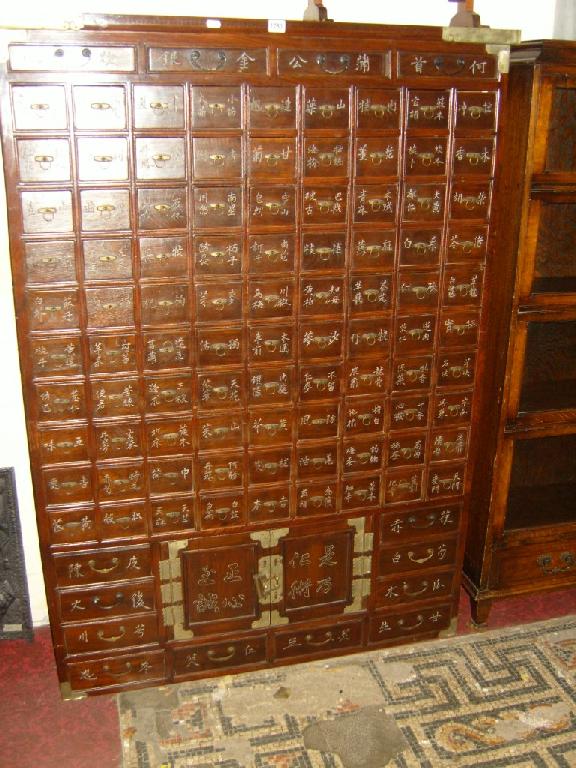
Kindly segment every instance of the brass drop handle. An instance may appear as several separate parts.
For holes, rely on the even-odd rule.
[[[152,158],[156,167],[161,167],[167,163],[171,158],[171,154],[158,153],[160,154],[153,155]]]
[[[116,206],[115,206],[111,204],[101,204],[97,206],[96,205],[96,210],[101,214],[110,214],[114,211],[116,210]]]
[[[421,587],[419,590],[411,591],[408,589],[409,585],[407,582],[403,582],[402,588],[405,595],[409,597],[416,597],[425,593],[428,589],[429,584],[427,580],[423,580],[421,583]]]
[[[416,557],[414,552],[410,551],[408,554],[408,559],[412,562],[419,564],[423,564],[427,562],[434,557],[434,552],[433,548],[427,548],[427,553],[428,553],[426,557],[418,558]]]
[[[57,207],[45,206],[37,209],[37,213],[41,214],[43,219],[47,222],[52,222],[57,211]]]
[[[124,602],[126,596],[121,592],[117,592],[114,596],[114,602],[109,604],[102,604],[100,596],[94,596],[92,599],[92,603],[97,609],[108,611],[113,609]]]
[[[46,103],[34,103],[30,105],[30,109],[41,112],[46,111],[50,109],[50,105]]]
[[[305,640],[308,645],[318,647],[324,646],[333,642],[334,638],[332,631],[326,631],[324,634],[325,639],[321,640],[314,640],[313,635],[309,634],[305,635]]]
[[[334,75],[337,74],[341,74],[347,71],[350,67],[351,59],[348,54],[343,54],[338,57],[337,62],[338,67],[333,68],[328,65],[327,56],[324,54],[318,54],[316,57],[316,63],[325,73]]]
[[[169,204],[164,203],[154,204],[154,209],[160,213],[165,213],[170,210],[170,208]]]
[[[100,261],[105,263],[108,262],[112,262],[116,260],[117,256],[114,254],[104,254],[98,258]]]
[[[120,640],[124,637],[126,633],[126,628],[123,626],[119,626],[120,634],[107,637],[104,634],[104,630],[98,630],[97,634],[97,638],[101,641],[110,643],[114,643]]]
[[[117,672],[112,672],[108,664],[103,665],[102,669],[105,674],[112,677],[123,677],[130,674],[133,670],[132,663],[128,661],[124,665],[124,670]]]
[[[112,108],[110,104],[106,102],[94,102],[90,104],[92,110],[99,111],[103,111],[108,110]]]
[[[433,513],[428,513],[425,518],[427,522],[423,524],[417,524],[418,517],[412,515],[408,518],[407,522],[412,528],[419,529],[424,529],[432,527],[436,521],[436,515]]]
[[[50,155],[34,155],[34,161],[39,164],[40,168],[43,170],[49,170],[51,164],[54,160],[54,157]]]
[[[107,574],[112,572],[117,569],[120,563],[120,558],[114,557],[111,562],[111,566],[106,568],[96,568],[96,561],[93,559],[89,560],[88,563],[89,568],[94,572],[100,574]]]
[[[420,614],[416,618],[416,623],[412,625],[405,625],[404,620],[400,619],[398,622],[398,626],[401,630],[405,632],[410,631],[417,629],[422,625],[424,621],[424,617]]]
[[[111,155],[93,155],[93,160],[98,163],[108,163],[112,162],[113,158]]]
[[[169,109],[169,104],[157,101],[155,102],[150,102],[149,107],[153,110],[158,111],[165,110]]]
[[[207,650],[207,655],[210,661],[217,663],[223,663],[228,661],[232,659],[236,653],[236,647],[232,645],[228,645],[226,649],[226,654],[220,656],[212,649]]]

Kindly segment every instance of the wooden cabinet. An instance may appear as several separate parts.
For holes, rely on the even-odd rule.
[[[473,599],[476,621],[485,622],[492,600],[509,595],[567,587],[575,583],[576,571],[576,260],[576,170],[574,106],[576,102],[576,46],[568,41],[526,43],[513,49],[509,85],[509,116],[505,121],[500,147],[502,155],[501,200],[497,214],[504,267],[495,300],[489,343],[500,350],[485,378],[483,420],[486,428],[474,476],[470,522],[465,563],[466,583]]]
[[[444,43],[439,29],[288,22],[286,34],[268,33],[266,23],[223,20],[221,29],[207,29],[204,19],[106,18],[75,32],[29,32],[27,41],[11,44],[3,81],[3,138],[14,284],[30,450],[47,591],[60,680],[67,689],[92,692],[241,670],[438,635],[455,617],[468,495],[470,452],[476,438],[475,377],[487,353],[482,334],[489,286],[484,273],[489,252],[496,138],[504,95],[496,57],[477,44]]]

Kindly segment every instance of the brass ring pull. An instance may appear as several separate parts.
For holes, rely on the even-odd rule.
[[[316,63],[325,73],[335,75],[344,73],[349,69],[351,60],[349,54],[341,54],[338,58],[338,68],[329,68],[328,62],[326,54],[318,54],[316,57]]]
[[[236,646],[231,645],[226,648],[226,654],[221,656],[217,656],[215,651],[212,649],[207,650],[207,655],[210,661],[217,663],[222,663],[228,661],[232,659],[236,653]]]
[[[429,584],[427,580],[423,580],[421,583],[421,587],[419,590],[411,591],[408,588],[409,586],[407,582],[403,582],[403,587],[402,585],[403,592],[406,596],[411,597],[416,597],[421,595],[425,593],[428,589]]]
[[[57,207],[42,207],[37,209],[37,212],[41,214],[43,219],[48,222],[52,222],[57,211]]]
[[[398,627],[403,631],[411,631],[417,629],[424,623],[424,617],[420,613],[417,617],[416,623],[412,625],[405,625],[403,619],[398,620]]]
[[[428,553],[426,557],[419,558],[415,557],[415,553],[411,551],[408,554],[408,559],[412,562],[419,564],[423,564],[427,562],[434,557],[434,550],[431,548],[427,548],[427,553]]]
[[[96,561],[93,559],[89,560],[88,563],[89,568],[94,572],[100,574],[107,574],[112,572],[119,567],[120,562],[119,558],[115,557],[111,560],[112,566],[105,568],[96,568]]]
[[[209,159],[213,165],[218,166],[222,166],[224,165],[226,160],[226,156],[222,154],[218,153],[214,153],[214,154],[209,155]]]
[[[126,633],[126,628],[123,626],[119,626],[120,634],[107,637],[104,634],[104,630],[98,630],[97,634],[97,638],[101,641],[110,643],[114,643],[120,640],[124,637]]]
[[[34,157],[34,161],[39,164],[39,165],[42,170],[48,170],[54,160],[54,157],[49,155],[37,155]]]
[[[115,599],[113,603],[106,605],[101,603],[101,596],[94,596],[92,599],[92,603],[97,609],[108,611],[113,609],[124,602],[125,597],[122,592],[118,592],[114,595]]]

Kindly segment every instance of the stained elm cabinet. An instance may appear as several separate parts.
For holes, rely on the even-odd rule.
[[[289,22],[286,34],[269,34],[265,23],[224,20],[220,30],[208,30],[203,19],[96,18],[79,31],[28,33],[27,40],[10,45],[3,80],[2,125],[15,296],[33,479],[55,649],[63,692],[73,695],[237,671],[439,635],[455,617],[475,422],[476,373],[486,354],[481,332],[484,323],[498,116],[503,102],[497,58],[479,45],[444,43],[440,29]]]
[[[492,601],[505,596],[565,588],[575,584],[576,565],[576,148],[576,45],[565,41],[528,42],[512,49],[508,101],[511,116],[502,133],[502,199],[497,215],[503,219],[501,251],[504,268],[501,272],[500,294],[495,301],[489,343],[503,353],[493,363],[483,396],[485,430],[473,483],[472,508],[465,562],[465,581],[473,600],[475,617],[480,623],[486,620]]]

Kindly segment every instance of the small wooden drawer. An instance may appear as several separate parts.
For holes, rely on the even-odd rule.
[[[436,315],[408,315],[406,316],[399,316],[396,321],[395,336],[395,349],[397,355],[425,353],[430,353],[433,351],[436,325]]]
[[[129,240],[121,239],[107,240],[84,240],[83,245],[84,267],[84,277],[86,281],[131,279],[133,274],[132,266],[131,244]]]
[[[442,297],[442,302],[444,306],[459,306],[470,305],[479,306],[481,301],[483,278],[483,266],[477,266],[469,267],[467,266],[456,266],[452,267],[446,267],[444,277],[444,285]]]
[[[179,230],[187,228],[187,199],[186,190],[181,188],[159,189],[138,189],[137,205],[138,225],[139,229],[148,230],[175,229]]]
[[[428,394],[417,394],[419,395],[399,396],[392,397],[390,401],[390,431],[422,427],[426,426],[428,421],[429,399]]]
[[[248,162],[249,172],[252,177],[262,177],[268,180],[271,176],[278,177],[295,177],[296,149],[295,140],[286,138],[265,138],[259,137],[250,139],[248,155]]]
[[[381,394],[387,391],[390,383],[390,372],[389,360],[369,360],[365,362],[357,361],[353,361],[348,364],[346,382],[347,394],[352,395],[377,394]]]
[[[250,280],[248,291],[248,311],[250,319],[267,319],[292,317],[294,310],[294,281],[285,279],[270,279],[266,280]]]
[[[243,668],[262,663],[266,661],[266,635],[247,636],[240,639],[235,638],[225,641],[182,647],[172,648],[174,671],[174,677],[176,681],[204,672],[229,668]]]
[[[405,185],[402,206],[402,221],[407,222],[428,222],[442,224],[445,208],[446,185],[438,183],[430,184],[416,183],[412,182]]]
[[[70,71],[101,72],[134,72],[136,65],[136,50],[131,46],[98,46],[64,45],[58,46],[42,44],[23,44],[17,43],[9,46],[9,57],[11,69],[17,71],[42,70],[64,72]]]
[[[258,185],[250,187],[249,196],[249,225],[254,226],[293,226],[295,222],[295,208],[296,190],[292,185],[276,186],[270,186]]]
[[[531,592],[535,589],[542,589],[548,586],[559,588],[563,583],[572,584],[576,567],[576,540],[573,534],[562,534],[561,541],[557,538],[550,538],[550,534],[548,530],[541,540],[526,540],[513,544],[509,544],[494,552],[492,566],[492,584],[495,589],[526,588]]]
[[[251,363],[265,362],[279,362],[293,359],[294,353],[294,329],[292,325],[277,323],[270,325],[250,326],[248,330],[249,334],[249,341],[248,358]]]
[[[349,91],[344,88],[334,89],[307,87],[303,101],[304,123],[305,129],[326,129],[331,130],[338,129],[347,130],[349,126]],[[331,68],[332,64],[325,61],[325,56],[319,60],[326,67]],[[335,67],[339,69],[343,66],[341,61],[336,60]],[[336,53],[335,58],[339,59]]]
[[[353,275],[350,280],[348,291],[348,302],[350,314],[354,316],[375,313],[387,310],[391,307],[393,275]]]
[[[139,385],[138,378],[107,379],[92,380],[91,387],[92,405],[93,411],[91,415],[95,418],[106,418],[120,416],[138,415],[141,407]]]
[[[429,356],[419,356],[417,357],[399,358],[394,360],[392,379],[392,388],[396,391],[408,391],[422,389],[429,389],[431,381],[433,357]]]
[[[299,483],[296,488],[296,516],[306,518],[324,515],[332,515],[338,512],[340,508],[341,496],[338,482],[328,479],[321,481]]]
[[[288,273],[293,275],[295,259],[295,238],[293,234],[276,234],[250,235],[248,240],[249,266],[250,273],[254,275],[270,273]]]
[[[104,335],[88,334],[90,369],[91,374],[107,373],[136,372],[137,365],[135,352],[136,346],[136,338],[134,334],[124,334]]]
[[[97,468],[99,497],[102,502],[132,498],[137,499],[145,496],[145,478],[143,462],[139,461],[130,464],[116,465],[101,465]]]
[[[384,503],[388,505],[418,501],[424,497],[423,476],[423,470],[415,468],[411,468],[392,472],[392,471],[387,472],[384,478]]]
[[[303,655],[307,656],[320,653],[335,653],[361,647],[362,643],[362,620],[343,622],[337,624],[317,626],[303,630],[299,629],[278,631],[274,634],[274,659],[287,659]]]
[[[152,580],[146,580],[121,583],[117,585],[85,589],[57,590],[58,604],[62,622],[72,622],[96,620],[112,617],[125,616],[138,613],[154,612],[155,606],[154,584]]]
[[[358,224],[371,223],[394,223],[396,215],[398,194],[397,185],[369,184],[356,184],[353,203],[353,221]]]
[[[450,203],[450,217],[457,220],[474,219],[487,220],[490,210],[492,186],[490,182],[478,183],[473,183],[456,182],[452,187]]]
[[[76,273],[74,243],[70,241],[48,241],[46,242],[29,242],[24,244],[25,258],[25,267],[26,283],[31,284],[42,284],[76,282],[77,278]]]
[[[242,146],[240,137],[228,138],[210,138],[196,138],[192,139],[193,149],[193,174],[196,179],[212,178],[219,179],[240,178],[242,174]]]
[[[398,176],[398,139],[395,135],[375,138],[360,138],[356,140],[355,151],[355,158],[356,176],[369,177]]]
[[[251,86],[249,92],[249,106],[248,110],[249,124],[251,129],[267,130],[292,129],[296,128],[296,96],[295,89],[290,87],[265,87]]]
[[[177,419],[166,419],[150,421],[145,424],[146,445],[149,456],[181,454],[191,451],[193,438],[193,423],[191,417],[182,417]]]
[[[49,512],[47,514],[50,530],[50,542],[55,545],[64,545],[80,543],[95,545],[98,541],[98,534],[95,509],[91,506],[82,507],[75,504],[72,510],[67,509]]]
[[[182,85],[147,85],[134,85],[133,89],[134,97],[134,125],[136,129],[184,129],[184,91]]]
[[[487,131],[495,130],[496,126],[497,107],[496,104],[497,94],[484,91],[468,91],[457,89],[456,94],[455,112],[456,118],[456,131],[463,131],[476,130]]]
[[[341,492],[341,505],[343,510],[357,509],[361,510],[374,508],[380,506],[380,475],[367,475],[361,478],[349,477],[343,481]]]
[[[133,457],[143,455],[143,445],[140,422],[136,421],[128,422],[113,422],[106,424],[94,424],[94,439],[96,450],[96,456],[98,460]]]
[[[139,578],[151,576],[151,554],[149,545],[117,548],[103,548],[77,553],[58,553],[53,555],[53,561],[58,587],[64,587]]]
[[[279,404],[291,402],[294,396],[294,383],[295,373],[293,365],[273,368],[249,368],[248,373],[248,400],[251,405]]]
[[[346,222],[348,201],[348,187],[344,185],[334,185],[327,187],[319,186],[306,187],[302,196],[302,220],[304,224],[322,224],[331,223],[342,224]]]
[[[444,131],[448,128],[448,117],[450,109],[450,92],[446,90],[423,90],[409,89],[406,120],[408,128],[432,128],[435,132]]]
[[[193,402],[192,391],[192,375],[184,374],[180,376],[145,376],[144,381],[144,396],[147,412],[151,414],[165,412],[172,413],[190,410]]]
[[[318,439],[334,437],[338,437],[339,425],[339,405],[336,403],[327,403],[329,404],[300,406],[298,411],[297,422],[297,436],[298,440],[309,439]]]
[[[125,655],[119,655],[80,662],[66,662],[67,674],[72,691],[78,691],[103,688],[109,688],[131,684],[135,685],[157,681],[162,682],[166,677],[164,651],[149,651],[144,653]]]
[[[84,190],[80,191],[81,205],[81,225],[83,230],[96,232],[103,231],[126,230],[130,229],[130,198],[129,191],[124,189],[102,189],[100,190]]]
[[[410,542],[393,547],[382,548],[377,554],[377,577],[384,577],[397,573],[410,572],[453,565],[456,559],[458,548],[458,543],[455,537],[443,540],[435,541],[422,541],[418,543]]]
[[[23,228],[24,234],[34,234],[69,233],[73,231],[72,208],[71,192],[63,190],[61,191],[39,191],[21,192],[21,199]]]
[[[199,186],[194,188],[193,207],[193,218],[194,226],[200,228],[225,228],[242,226],[242,209],[243,203],[242,188],[238,186],[214,187],[205,187]]]
[[[35,399],[36,417],[39,422],[67,419],[81,419],[86,417],[86,399],[83,381],[78,381],[73,383],[64,383],[36,384],[34,388],[35,392]]]
[[[148,370],[171,369],[185,368],[190,366],[192,356],[190,347],[191,343],[190,332],[181,330],[169,332],[144,332],[142,335],[144,347],[144,368]]]
[[[99,86],[93,85],[83,86],[77,85],[72,88],[74,111],[74,124],[77,129],[100,130],[121,130],[126,128],[126,102],[125,90],[123,86]]]
[[[242,371],[214,371],[210,372],[197,374],[197,395],[200,408],[225,408],[231,406],[238,406],[242,403],[244,396],[244,375]]]
[[[454,425],[466,424],[470,423],[473,392],[468,390],[461,392],[449,392],[437,393],[434,401],[433,418],[433,422],[434,426],[442,427]]]
[[[186,278],[189,272],[188,261],[188,250],[186,238],[180,237],[156,237],[152,238],[144,237],[139,239],[140,273],[142,278],[153,278],[157,277],[168,278]]]
[[[323,476],[333,476],[337,473],[339,464],[339,452],[337,443],[328,442],[320,444],[307,443],[298,447],[296,451],[297,474],[298,480],[313,479]]]
[[[378,580],[373,593],[374,607],[381,608],[395,607],[396,605],[427,601],[438,598],[446,598],[452,595],[456,576],[453,571],[436,570],[425,574],[406,574],[400,578],[395,577]]]
[[[359,129],[372,129],[385,130],[398,129],[401,113],[401,95],[398,89],[383,89],[359,88],[358,94],[356,122]]]
[[[136,177],[140,180],[162,180],[166,179],[181,180],[186,178],[186,157],[185,140],[181,138],[161,138],[144,137],[135,139],[135,157]]]
[[[212,86],[195,85],[192,89],[192,102],[191,117],[192,127],[197,130],[221,130],[240,129],[242,125],[242,96],[240,87]]]
[[[425,268],[438,266],[442,241],[442,230],[430,227],[424,228],[403,228],[401,232],[400,243],[400,265],[405,266]]]
[[[398,308],[403,311],[410,310],[421,310],[428,311],[433,310],[438,306],[439,290],[439,282],[440,276],[437,271],[415,273],[413,272],[402,272],[399,274],[398,289]]]
[[[71,177],[70,155],[69,142],[64,139],[35,139],[31,140],[17,140],[18,163],[20,180],[24,182],[40,182],[69,181]]]
[[[235,236],[229,236],[210,235],[194,237],[193,252],[195,275],[200,276],[223,276],[238,277],[242,272],[243,250],[241,239]]]
[[[15,130],[59,130],[64,129],[68,126],[65,89],[63,85],[14,85],[11,90]]]
[[[242,317],[242,284],[228,281],[222,281],[218,283],[197,283],[195,287],[196,307],[196,322],[200,323],[205,322],[230,322],[239,321]]]
[[[370,439],[363,439],[357,438],[352,442],[346,442],[343,447],[342,458],[342,472],[345,474],[378,470],[383,469],[384,457],[384,452],[381,438],[374,436]]]
[[[244,480],[244,456],[242,452],[224,452],[214,455],[203,455],[198,457],[196,476],[197,487],[201,490],[216,490],[242,487]]]
[[[232,526],[245,525],[245,500],[242,490],[224,493],[201,493],[198,499],[199,523],[201,530],[220,531]]]
[[[112,541],[118,539],[131,539],[137,537],[146,537],[148,530],[148,525],[146,505],[142,502],[132,502],[128,504],[101,505],[99,512],[99,527],[101,539],[105,541]]]
[[[303,160],[305,176],[310,177],[344,177],[348,176],[349,152],[347,139],[326,139],[309,137],[305,139]]]
[[[462,506],[461,502],[448,502],[442,505],[430,507],[401,510],[381,514],[379,520],[379,541],[381,546],[388,546],[393,543],[411,542],[412,540],[433,535],[443,535],[457,531],[460,525]]]
[[[36,442],[40,455],[40,459],[43,464],[47,464],[74,461],[88,461],[88,431],[86,426],[81,425],[54,429],[38,428]]]
[[[447,137],[431,137],[411,136],[407,139],[404,157],[404,169],[407,176],[415,175],[428,177],[437,176],[446,176]]]
[[[162,494],[191,493],[194,486],[193,481],[193,462],[191,457],[172,457],[165,459],[148,459],[148,466],[149,490],[151,496],[164,495]]]
[[[280,483],[289,481],[291,476],[292,464],[292,451],[291,447],[267,450],[249,451],[248,456],[248,479],[251,484],[272,483]]]
[[[424,463],[426,456],[426,432],[412,432],[408,434],[395,433],[393,437],[389,438],[387,445],[387,464],[388,468],[392,469],[405,466],[419,465]]]
[[[451,603],[437,606],[419,609],[406,609],[401,612],[377,614],[369,618],[368,633],[368,643],[373,644],[380,644],[406,637],[410,638],[413,636],[433,634],[449,627],[452,615],[452,608]]]
[[[432,434],[432,442],[430,456],[430,462],[436,462],[458,459],[462,459],[466,457],[468,447],[469,431],[466,427],[455,428],[438,430],[434,430]]]
[[[452,263],[483,262],[486,257],[486,253],[488,234],[487,227],[482,225],[469,225],[453,222],[449,228],[446,249],[446,263]]]
[[[301,402],[307,402],[316,400],[335,399],[339,398],[341,394],[341,365],[301,365],[299,371],[300,375],[299,386],[299,398]]]
[[[469,352],[449,353],[441,352],[438,357],[437,364],[437,382],[439,386],[470,386],[473,382],[475,373],[476,355],[474,352]]]
[[[140,289],[141,293],[141,309],[142,323],[146,325],[160,325],[185,322],[189,321],[190,301],[188,285],[182,284],[156,284],[154,285],[142,285]]]
[[[438,498],[460,496],[464,494],[464,488],[465,464],[436,465],[430,469],[428,483],[428,496],[430,500],[434,500]]]
[[[158,642],[157,614],[118,618],[97,622],[64,626],[63,631],[65,651],[69,654],[81,654],[149,644]]]
[[[134,326],[134,288],[126,286],[127,287],[113,287],[89,288],[85,291],[87,311],[88,325],[92,328],[105,328],[119,326]]]
[[[243,413],[229,410],[224,413],[213,413],[205,415],[199,415],[197,419],[197,430],[196,443],[200,451],[219,450],[227,448],[241,448],[243,444]]]
[[[384,400],[363,398],[361,399],[347,399],[344,410],[343,429],[345,436],[348,437],[359,434],[378,433],[383,431],[385,423],[385,405]]]
[[[97,138],[77,138],[78,174],[79,181],[124,181],[128,179],[128,147],[126,138],[106,138],[101,137]]]
[[[492,176],[495,152],[494,139],[490,138],[483,138],[477,139],[465,137],[458,139],[454,142],[452,153],[452,160],[453,172],[459,175],[480,176]]]
[[[39,378],[57,376],[75,376],[83,374],[82,354],[80,344],[80,339],[76,337],[51,336],[40,338],[31,338],[29,342],[30,348],[30,355],[34,377]]]
[[[302,322],[299,331],[299,360],[306,361],[317,359],[324,359],[341,358],[343,347],[344,324],[340,321],[334,320],[330,322]]]
[[[293,414],[292,409],[280,408],[268,409],[250,410],[248,416],[248,443],[252,446],[260,446],[264,447],[292,442],[293,422]]]
[[[290,501],[291,491],[289,482],[278,486],[270,486],[253,489],[249,489],[247,495],[247,513],[249,522],[256,524],[288,519],[290,515]]]
[[[353,270],[373,271],[390,270],[394,264],[396,234],[394,230],[378,230],[374,231],[357,231],[353,232],[352,251],[352,266]]]
[[[177,498],[167,498],[155,500],[151,500],[150,504],[151,518],[151,526],[152,534],[159,534],[164,535],[171,532],[189,531],[195,529],[194,510],[194,500],[190,495]]]
[[[473,347],[477,345],[478,341],[480,325],[480,319],[478,311],[457,311],[446,310],[441,314],[440,321],[440,330],[439,334],[440,346],[444,349],[463,347]]]
[[[353,358],[378,357],[380,358],[389,356],[391,349],[390,320],[381,318],[380,319],[360,320],[354,319],[349,322],[348,343],[348,357]]]

